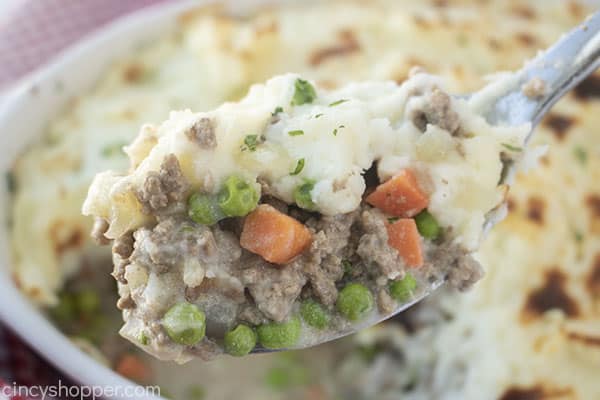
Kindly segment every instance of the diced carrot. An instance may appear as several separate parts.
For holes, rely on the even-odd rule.
[[[312,241],[312,236],[309,230],[302,224],[293,218],[277,210],[273,207],[266,204],[261,204],[252,212],[246,216],[240,240],[241,246],[251,252],[258,254],[271,263],[280,264],[285,264],[309,247]]]
[[[405,169],[387,181],[381,184],[366,198],[366,202],[388,214],[400,217],[412,217],[417,214],[428,206],[429,201],[427,196],[419,187],[416,179],[413,173],[409,169]]]
[[[412,219],[406,218],[404,219],[400,219],[391,224],[387,224],[388,240],[389,245],[397,250],[407,265],[407,266],[416,268],[423,266],[423,257],[420,236],[415,221]]]
[[[136,382],[141,383],[147,382],[152,378],[150,369],[140,358],[134,355],[130,354],[126,354],[120,358],[115,369],[117,373]]]

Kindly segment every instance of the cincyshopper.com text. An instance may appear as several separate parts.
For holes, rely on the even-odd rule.
[[[104,399],[142,399],[160,396],[160,386],[123,386],[69,385],[63,384],[60,379],[56,385],[44,385],[22,386],[18,385],[14,382],[10,385],[0,386],[0,400],[10,400],[14,398],[30,398],[38,400],[73,399],[89,400]]]

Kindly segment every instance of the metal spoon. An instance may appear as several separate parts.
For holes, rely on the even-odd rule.
[[[468,100],[478,113],[484,116],[489,123],[507,126],[517,126],[530,122],[532,129],[527,139],[531,137],[534,128],[554,104],[566,93],[600,66],[600,12],[597,12],[564,36],[550,48],[525,64],[521,70],[509,74],[497,80],[475,93],[456,97]],[[400,305],[393,313],[386,315],[375,312],[369,317],[362,321],[335,332],[329,332],[306,339],[291,349],[299,349],[309,347],[340,338],[381,322],[402,312],[429,295],[444,283],[444,279],[438,279],[423,289],[410,301]],[[523,91],[523,86],[533,79],[540,79],[545,89],[537,96],[528,97]],[[489,213],[484,224],[484,233],[488,232],[502,216],[503,209]],[[515,171],[514,166],[509,166],[502,183],[512,183]],[[252,353],[262,353],[289,349],[272,350],[256,347]]]

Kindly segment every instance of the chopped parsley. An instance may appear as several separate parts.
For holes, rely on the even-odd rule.
[[[15,192],[17,187],[17,184],[15,176],[13,172],[7,172],[5,175],[5,179],[6,183],[7,191],[11,194]]]
[[[578,231],[575,231],[574,234],[574,238],[577,243],[581,243],[583,241],[584,237],[582,233]]]
[[[145,346],[149,344],[149,339],[143,331],[140,335],[140,340],[139,340],[141,344]]]
[[[317,119],[323,116],[325,114],[321,113],[320,113],[316,115],[315,114],[314,118]]]
[[[255,151],[257,146],[259,143],[259,139],[258,135],[247,135],[244,139],[244,144],[241,148],[242,151],[248,150],[251,151]]]
[[[523,148],[521,147],[511,145],[506,143],[502,143],[502,146],[511,151],[515,152],[519,152],[523,151]]]
[[[279,115],[278,114],[283,112],[283,108],[281,106],[277,106],[279,107],[276,107],[274,111],[270,114],[273,116]]]
[[[339,126],[333,130],[333,135],[336,136],[337,136],[338,130],[346,127],[343,125],[341,125]]]
[[[128,143],[124,141],[120,141],[104,146],[101,151],[102,156],[108,158],[124,155],[122,148],[128,144]]]
[[[291,130],[293,131],[289,131],[288,134],[290,136],[295,136],[304,135],[304,131],[302,130]]]
[[[588,158],[588,154],[586,150],[582,147],[581,146],[577,146],[574,150],[574,155],[579,162],[583,165],[585,166],[587,163]]]
[[[329,107],[333,107],[344,103],[349,101],[349,99],[342,99],[335,101],[329,104]]]
[[[401,218],[399,217],[391,217],[387,219],[390,224],[392,224],[396,222]]]
[[[294,106],[301,105],[313,102],[316,97],[316,92],[314,88],[310,83],[305,80],[297,79],[294,84],[295,90],[291,103]]]
[[[303,169],[305,164],[305,160],[306,159],[302,158],[298,160],[295,168],[294,171],[291,172],[290,175],[298,175]]]

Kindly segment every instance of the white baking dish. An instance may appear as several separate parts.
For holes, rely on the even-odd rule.
[[[211,1],[190,0],[168,3],[151,7],[116,21],[67,50],[40,71],[28,78],[14,90],[2,104],[0,111],[0,174],[4,175],[13,163],[15,158],[30,143],[42,134],[46,125],[63,107],[71,97],[87,92],[112,62],[130,52],[140,44],[164,34],[175,27],[177,16],[192,8],[205,5]],[[44,357],[76,382],[90,386],[95,385],[107,387],[130,386],[135,385],[85,354],[72,344],[70,340],[54,327],[27,298],[20,293],[10,277],[10,258],[6,220],[7,200],[6,185],[0,185],[0,309],[0,318]],[[236,12],[243,12],[266,2],[258,0],[229,2],[228,6]],[[152,399],[152,396],[138,394],[127,398],[137,398]],[[65,89],[60,91],[54,90],[58,84]],[[121,395],[111,398],[125,398]]]

